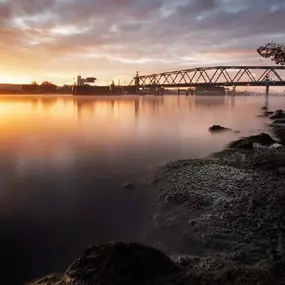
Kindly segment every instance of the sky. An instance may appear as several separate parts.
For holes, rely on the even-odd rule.
[[[279,0],[0,0],[0,83],[29,83],[34,80],[39,82],[47,80],[57,84],[72,84],[77,75],[94,76],[98,79],[98,84],[110,84],[113,79],[127,85],[138,70],[140,74],[146,74],[198,67],[220,65],[271,65],[271,61],[260,57],[256,51],[259,46],[271,41],[285,43],[285,0]]]

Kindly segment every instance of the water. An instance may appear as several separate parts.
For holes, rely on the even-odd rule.
[[[21,284],[51,272],[61,272],[90,244],[120,239],[141,241],[148,222],[147,215],[148,204],[143,191],[130,191],[121,186],[127,181],[136,181],[149,171],[150,167],[171,160],[205,156],[215,151],[221,150],[228,142],[240,136],[265,131],[268,119],[256,118],[264,104],[264,97],[166,96],[162,97],[148,96],[97,97],[43,96],[0,96],[0,220],[1,284]],[[212,136],[207,129],[214,124],[219,124],[242,132],[237,134],[231,132]],[[271,97],[269,104],[272,109],[285,108],[285,97]]]

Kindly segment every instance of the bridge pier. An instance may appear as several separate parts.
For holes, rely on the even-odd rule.
[[[269,83],[269,77],[267,74],[265,78],[266,83],[266,87],[265,98],[265,106],[268,107],[269,97],[269,93],[270,89],[268,88],[270,88]]]
[[[139,74],[137,70],[135,78],[135,83],[136,91],[135,89],[136,94],[138,94],[140,90],[140,83]]]

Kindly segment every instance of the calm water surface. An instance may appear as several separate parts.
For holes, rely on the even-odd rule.
[[[147,204],[144,193],[129,191],[121,187],[125,182],[137,180],[153,166],[168,160],[172,160],[195,157],[201,157],[222,149],[228,142],[241,136],[266,130],[267,119],[256,118],[264,104],[264,97],[166,96],[162,97],[149,96],[93,97],[48,96],[44,97],[26,96],[0,96],[0,220],[1,284],[21,284],[48,273],[62,271],[90,244],[120,239],[142,241],[146,222]],[[212,135],[207,131],[212,124],[218,124],[241,131],[241,135],[232,133]],[[269,105],[273,109],[285,107],[285,97],[271,97]]]

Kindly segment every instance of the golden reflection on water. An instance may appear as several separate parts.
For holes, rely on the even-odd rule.
[[[199,96],[157,96],[79,97],[63,96],[59,97],[47,96],[0,96],[0,153],[10,154],[23,165],[32,157],[49,160],[59,164],[63,160],[65,166],[73,161],[72,157],[88,152],[105,152],[115,156],[124,152],[128,153],[147,149],[155,151],[159,148],[164,151],[160,158],[169,152],[169,156],[166,155],[165,160],[172,159],[179,148],[179,158],[184,155],[202,156],[222,146],[235,136],[231,134],[213,137],[207,130],[213,124],[220,124],[244,132],[263,127],[264,121],[255,118],[263,102],[262,98]],[[276,106],[280,102],[276,99]]]

